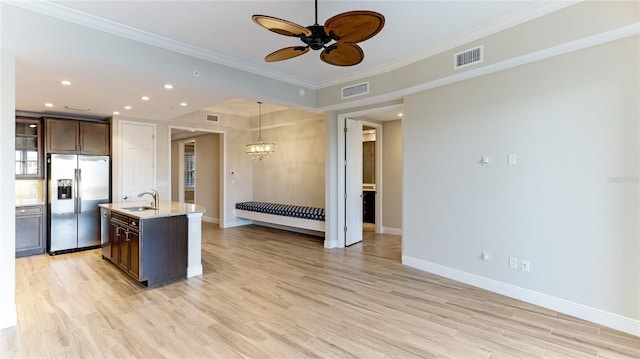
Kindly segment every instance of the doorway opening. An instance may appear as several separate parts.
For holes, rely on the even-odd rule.
[[[338,135],[338,152],[344,155],[344,166],[338,165],[338,189],[337,228],[345,229],[338,231],[337,247],[344,247],[362,241],[363,230],[376,232],[372,234],[401,234],[402,184],[401,152],[402,140],[400,128],[402,104],[394,105],[338,115],[338,127],[341,132],[344,127],[345,135]],[[390,126],[392,135],[387,143],[384,131],[392,122],[398,126]],[[387,201],[385,195],[387,191],[395,197]],[[386,218],[393,219],[391,226],[385,222]],[[391,179],[388,184],[384,183],[386,177]]]
[[[174,127],[170,127],[169,145],[170,167],[170,176],[171,200],[186,203],[194,203],[205,207],[206,211],[203,217],[203,221],[217,224],[224,229],[225,187],[225,137],[223,132],[201,129]]]
[[[183,165],[178,167],[183,169],[183,175],[181,178],[184,183],[180,186],[179,184],[179,190],[182,191],[182,197],[179,196],[179,201],[194,204],[196,195],[195,191],[196,189],[195,183],[196,177],[196,153],[195,148],[196,144],[196,140],[190,140],[181,143],[182,151],[184,153],[181,157]]]

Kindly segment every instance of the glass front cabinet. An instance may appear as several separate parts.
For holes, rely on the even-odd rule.
[[[41,143],[42,139],[41,128],[41,119],[16,117],[15,142],[15,172],[16,178],[43,178],[42,161],[42,147]]]

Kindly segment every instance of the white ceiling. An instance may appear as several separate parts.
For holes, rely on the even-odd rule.
[[[337,67],[322,63],[316,50],[293,59],[275,63],[265,63],[264,56],[277,49],[302,44],[298,39],[277,35],[253,23],[250,17],[254,14],[270,15],[307,26],[314,23],[314,1],[263,1],[80,1],[24,2],[15,5],[143,41],[166,48],[185,49],[219,63],[309,88],[321,88],[396,68],[540,15],[561,7],[542,1],[353,1],[319,0],[318,20],[321,24],[330,17],[346,11],[367,9],[382,13],[387,20],[380,34],[360,44],[366,55],[362,64],[351,67]],[[17,108],[22,110],[70,112],[61,104],[90,107],[92,116],[109,116],[115,110],[132,117],[155,119],[167,119],[200,109],[243,116],[257,114],[256,99],[236,93],[204,91],[192,83],[176,84],[172,92],[159,88],[158,83],[164,80],[155,75],[139,73],[115,64],[95,63],[80,57],[57,53],[41,53],[36,48],[17,52]],[[65,77],[71,79],[74,85],[62,88],[58,82]],[[44,102],[55,102],[55,109],[43,108]],[[130,113],[122,109],[125,104],[133,107]],[[151,101],[139,100],[142,95],[151,96]],[[178,106],[183,100],[188,106]]]

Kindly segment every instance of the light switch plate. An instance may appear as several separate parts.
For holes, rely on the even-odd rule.
[[[517,157],[516,154],[509,154],[508,157],[508,164],[511,165],[516,165],[517,161]]]

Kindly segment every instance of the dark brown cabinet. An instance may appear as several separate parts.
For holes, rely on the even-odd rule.
[[[375,199],[376,191],[368,191],[364,190],[363,193],[363,222],[370,223],[375,223]]]
[[[112,213],[110,223],[110,235],[111,261],[118,265],[121,269],[137,279],[139,278],[139,245],[140,239],[138,227],[139,220],[116,213]]]
[[[15,125],[15,174],[17,179],[26,178],[43,178],[42,161],[42,137],[41,120],[32,118],[22,117],[17,117]]]
[[[20,257],[45,253],[45,243],[44,239],[45,227],[44,206],[39,205],[37,206],[30,206],[16,207],[16,211],[15,215],[16,219],[15,236],[16,257]]]
[[[103,257],[109,260],[133,278],[147,286],[152,286],[187,277],[188,229],[186,216],[158,217],[141,219],[113,211],[103,216],[103,221],[109,221],[109,241],[108,246],[103,247]]]
[[[46,149],[48,153],[63,153],[78,154],[101,155],[110,155],[110,124],[106,123],[99,123],[70,120],[45,118]]]

